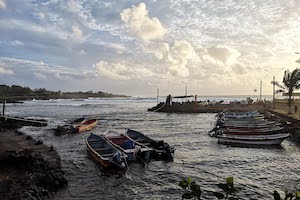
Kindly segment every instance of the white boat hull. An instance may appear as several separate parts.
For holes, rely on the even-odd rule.
[[[228,144],[250,145],[278,145],[282,143],[282,142],[290,136],[288,135],[290,134],[286,133],[283,134],[263,135],[251,136],[247,136],[227,135],[223,134],[225,135],[218,136],[218,141],[219,143]]]

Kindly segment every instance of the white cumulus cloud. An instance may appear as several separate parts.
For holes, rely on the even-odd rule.
[[[75,38],[81,38],[83,35],[83,31],[77,26],[73,25],[72,28],[72,36]]]
[[[212,46],[207,49],[208,54],[213,57],[216,61],[219,61],[226,65],[230,65],[234,64],[237,60],[238,56],[239,58],[241,54],[236,50],[232,48],[224,46]]]
[[[42,80],[46,80],[47,78],[44,74],[36,72],[34,72],[34,75],[37,79]]]
[[[6,8],[6,4],[4,0],[0,0],[0,9],[5,9]]]
[[[123,12],[119,15],[121,15],[121,19],[126,23],[129,28],[129,32],[143,41],[149,41],[162,38],[166,32],[161,23],[157,18],[150,18],[148,14],[148,10],[146,9],[146,5],[143,3],[141,3],[137,6],[133,6],[130,8],[123,10]]]
[[[11,70],[9,70],[2,67],[0,67],[0,75],[12,75],[15,73]]]
[[[24,43],[18,40],[14,40],[16,41],[11,42],[11,45],[16,46],[24,45]]]
[[[86,51],[82,50],[80,50],[79,54],[82,55],[86,55],[87,54]]]
[[[150,76],[154,74],[149,70],[143,67],[137,68],[130,68],[120,63],[111,63],[104,61],[100,61],[94,65],[96,72],[99,76],[106,77],[112,79],[121,80],[138,79]]]

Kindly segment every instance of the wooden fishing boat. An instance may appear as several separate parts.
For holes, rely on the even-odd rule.
[[[249,128],[261,128],[273,126],[281,126],[282,124],[277,122],[277,121],[260,120],[258,121],[217,121],[216,124],[216,128],[217,126],[221,127],[236,128],[240,128],[244,127]]]
[[[82,118],[78,118],[72,121],[71,124],[80,124],[86,121],[86,118],[84,117],[80,117]]]
[[[255,119],[264,118],[264,115],[260,113],[257,111],[248,111],[246,112],[220,112],[217,116],[218,118],[222,118],[239,119]]]
[[[121,152],[104,137],[102,136],[91,133],[86,139],[86,144],[88,151],[95,161],[96,161],[106,168],[110,167],[114,167],[124,169],[127,167],[126,159],[126,155],[125,155]]]
[[[246,124],[248,123],[242,124],[234,124],[228,125],[230,124],[225,124],[220,126],[221,128],[238,129],[258,129],[262,128],[277,127],[281,127],[282,125],[281,123],[273,122],[275,123],[255,124]]]
[[[217,123],[232,124],[244,124],[248,123],[253,124],[263,124],[274,123],[278,123],[275,121],[271,121],[267,119],[241,119],[243,120],[239,119],[221,119],[217,120]]]
[[[146,146],[138,142],[133,140],[126,135],[115,130],[108,129],[104,134],[104,137],[107,139],[119,149],[127,155],[127,160],[130,161],[135,161],[148,162],[150,159],[150,155],[153,150],[153,149]]]
[[[57,136],[64,134],[72,133],[74,126],[76,126],[85,122],[86,120],[86,118],[85,117],[81,117],[66,123],[63,125],[58,125],[55,130],[55,133],[53,133]]]
[[[214,135],[220,135],[224,134],[231,135],[267,135],[276,134],[284,132],[286,132],[284,127],[266,127],[268,128],[252,129],[239,129],[223,128],[216,130],[215,131]]]
[[[278,145],[280,144],[291,135],[287,133],[283,133],[281,134],[263,135],[247,136],[235,135],[231,135],[225,134],[217,136],[218,138],[218,142],[224,144],[243,145]]]
[[[125,133],[129,138],[143,145],[154,149],[153,153],[151,153],[151,158],[156,158],[154,159],[160,158],[168,160],[173,160],[174,156],[174,151],[175,151],[174,147],[171,147],[168,143],[163,141],[163,140],[158,141],[152,139],[140,132],[134,130],[128,129],[127,129]]]
[[[96,119],[90,119],[83,122],[84,123],[76,124],[72,125],[71,130],[72,133],[82,133],[93,129],[97,124],[98,120]]]

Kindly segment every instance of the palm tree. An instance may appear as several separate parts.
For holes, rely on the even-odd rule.
[[[279,87],[281,89],[279,89],[275,92],[278,93],[284,92],[288,94],[288,105],[289,109],[288,110],[288,114],[292,114],[291,113],[292,95],[294,90],[296,90],[300,88],[300,69],[298,68],[297,68],[291,72],[288,70],[287,69],[284,73],[283,81],[283,85],[280,85],[277,81],[273,82],[273,80],[271,83]]]

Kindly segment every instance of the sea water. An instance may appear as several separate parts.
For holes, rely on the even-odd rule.
[[[61,162],[66,178],[69,182],[68,186],[51,197],[51,199],[114,199],[131,200],[150,199],[181,199],[181,195],[185,192],[178,184],[183,178],[190,177],[200,185],[202,192],[202,199],[214,199],[212,192],[223,192],[215,185],[219,183],[225,183],[225,179],[229,176],[234,176],[234,185],[242,189],[235,195],[240,199],[273,199],[272,194],[275,189],[283,194],[285,189],[291,190],[300,186],[300,146],[286,139],[280,147],[270,148],[250,148],[234,147],[218,144],[216,138],[209,137],[208,133],[214,126],[216,119],[214,113],[185,114],[175,114],[148,112],[147,109],[156,105],[156,98],[132,98],[82,99],[68,99],[27,101],[22,104],[6,104],[6,114],[13,116],[41,118],[48,120],[50,124],[46,127],[23,127],[22,131],[47,144],[55,147],[61,157]],[[154,139],[163,140],[176,148],[174,162],[152,161],[147,164],[133,163],[129,165],[129,169],[123,173],[108,173],[104,171],[90,158],[85,145],[85,138],[91,133],[100,134],[109,128],[123,131],[127,127],[144,133]],[[68,120],[83,117],[97,117],[99,121],[96,128],[86,133],[69,135],[54,136],[54,128],[63,124]],[[206,99],[223,100],[242,100],[242,97],[211,97]]]

